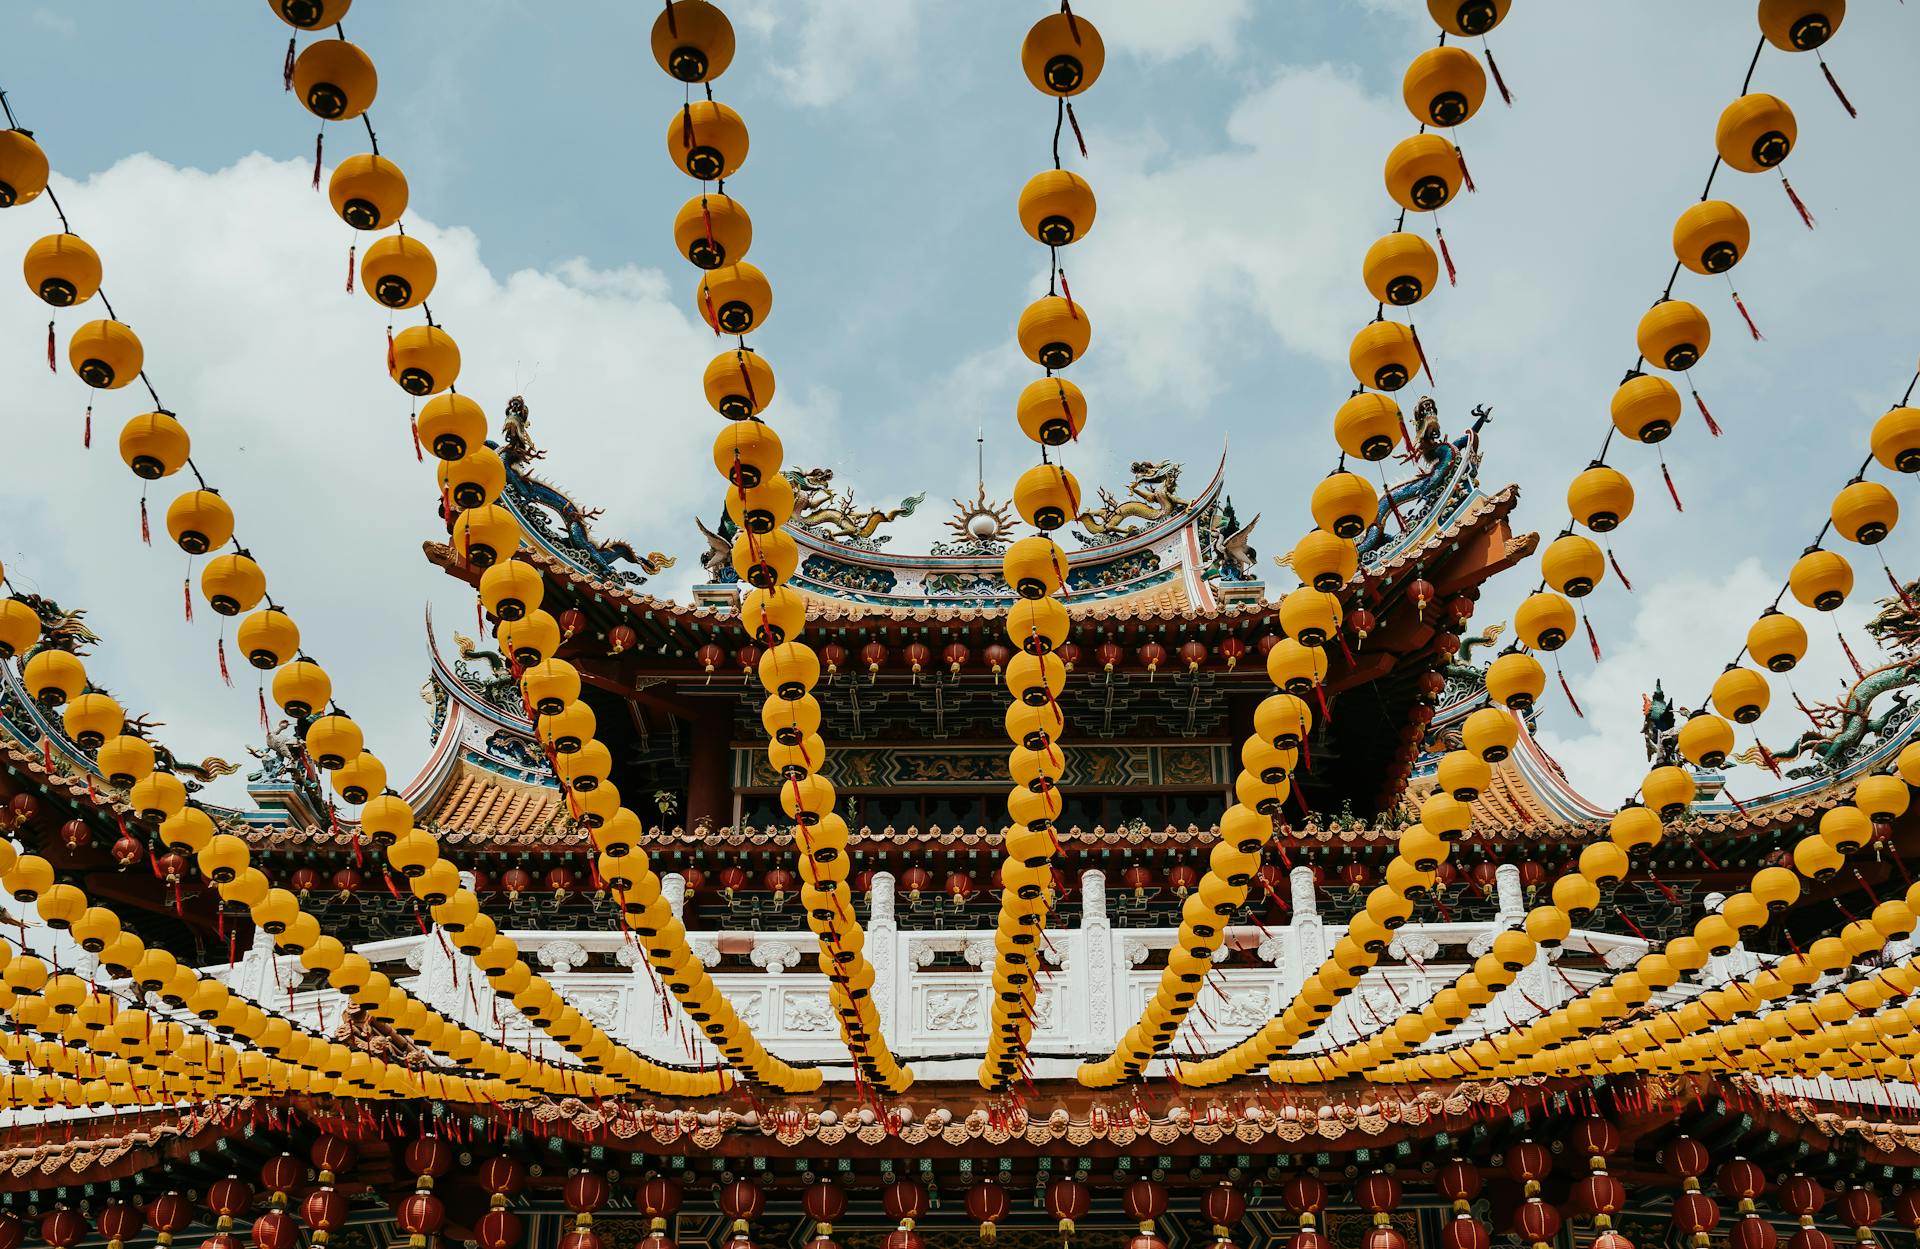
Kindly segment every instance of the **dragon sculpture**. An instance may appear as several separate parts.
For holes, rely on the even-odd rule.
[[[1192,502],[1177,493],[1182,464],[1170,461],[1136,461],[1130,466],[1133,477],[1127,488],[1127,498],[1119,498],[1103,486],[1098,489],[1100,507],[1081,512],[1075,520],[1094,540],[1082,539],[1092,545],[1098,540],[1111,541],[1139,534],[1157,523],[1191,508]]]
[[[925,499],[924,493],[904,499],[898,507],[891,509],[860,508],[855,505],[851,488],[836,494],[833,484],[833,470],[828,468],[785,469],[785,475],[794,488],[795,500],[793,524],[824,537],[865,544],[879,544],[888,538],[875,536],[881,526],[911,515]]]
[[[16,597],[35,611],[41,622],[41,636],[29,655],[42,650],[59,650],[83,657],[101,640],[85,622],[86,608],[63,610],[56,601],[38,594],[22,593]]]
[[[1406,534],[1447,502],[1455,484],[1455,470],[1462,455],[1468,458],[1469,468],[1479,460],[1479,433],[1492,418],[1492,410],[1482,404],[1471,410],[1476,420],[1463,435],[1451,440],[1446,439],[1435,402],[1424,395],[1414,408],[1414,447],[1398,456],[1403,463],[1419,463],[1422,467],[1418,475],[1389,486],[1379,501],[1374,522],[1356,542],[1363,557],[1389,544],[1386,523],[1390,517],[1398,521],[1398,534]]]
[[[1906,688],[1920,681],[1920,610],[1914,598],[1920,594],[1920,580],[1901,586],[1898,596],[1879,600],[1880,611],[1866,624],[1867,631],[1894,658],[1861,674],[1838,700],[1802,708],[1814,727],[1802,732],[1789,748],[1768,750],[1758,744],[1736,756],[1741,763],[1778,765],[1791,760],[1801,761],[1785,774],[1799,779],[1835,774],[1865,750],[1866,746],[1905,725],[1918,710]],[[1890,696],[1889,704],[1876,715],[1873,705],[1884,696]]]
[[[603,508],[582,508],[566,493],[525,470],[530,463],[545,456],[530,437],[530,412],[522,396],[515,396],[508,402],[503,420],[503,441],[498,450],[509,471],[510,492],[519,504],[522,517],[538,527],[562,547],[583,557],[600,571],[637,582],[645,578],[615,569],[617,560],[636,565],[648,577],[674,566],[675,558],[657,550],[643,555],[630,543],[620,539],[595,539],[590,525],[604,514]]]

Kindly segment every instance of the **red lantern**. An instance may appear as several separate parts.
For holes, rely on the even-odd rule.
[[[1158,1182],[1147,1179],[1132,1182],[1123,1193],[1123,1207],[1130,1216],[1137,1220],[1142,1233],[1153,1232],[1156,1220],[1165,1214],[1169,1200],[1166,1188]]]
[[[1574,1129],[1573,1142],[1577,1150],[1590,1158],[1608,1155],[1617,1152],[1620,1147],[1620,1134],[1618,1128],[1608,1120],[1597,1117],[1586,1117],[1577,1122]]]
[[[1447,630],[1436,634],[1432,643],[1433,652],[1442,660],[1450,660],[1458,654],[1463,640],[1459,634]]]
[[[26,1232],[25,1224],[15,1215],[5,1212],[0,1212],[0,1249],[17,1249],[24,1239]]]
[[[712,642],[708,642],[696,649],[694,657],[702,666],[710,681],[711,676],[725,659],[725,649]]]
[[[668,1218],[678,1212],[681,1204],[681,1189],[677,1180],[655,1176],[645,1181],[636,1195],[635,1206],[638,1211],[649,1218],[653,1235],[664,1237]],[[666,1245],[649,1247],[649,1249],[665,1249],[672,1244],[669,1240]]]
[[[964,906],[976,891],[976,884],[970,874],[964,871],[955,870],[948,875],[946,881],[946,891],[956,907]]]
[[[775,867],[763,873],[763,885],[772,896],[772,903],[777,908],[783,906],[787,894],[796,888],[798,880],[794,873],[784,868]]]
[[[145,844],[138,838],[129,833],[121,835],[113,844],[110,853],[117,866],[122,870],[146,861],[148,856]]]
[[[877,673],[889,658],[889,649],[881,642],[876,640],[867,642],[861,649],[860,658],[870,675],[870,679],[877,680]]]
[[[1147,669],[1151,678],[1165,658],[1167,653],[1164,647],[1158,641],[1150,641],[1138,647],[1137,654],[1141,662]]]
[[[1610,1216],[1618,1212],[1624,1205],[1625,1193],[1624,1185],[1616,1178],[1604,1172],[1597,1172],[1581,1179],[1573,1185],[1573,1200],[1576,1208],[1594,1216]]]
[[[1286,871],[1279,863],[1264,862],[1254,874],[1254,883],[1265,893],[1266,897],[1275,903],[1283,910],[1288,909],[1289,905],[1284,887],[1287,883]]]
[[[1112,673],[1119,664],[1123,662],[1125,655],[1124,649],[1116,642],[1109,640],[1104,640],[1095,649],[1095,656],[1105,672]]]
[[[1183,899],[1196,887],[1199,881],[1199,874],[1195,868],[1186,864],[1177,864],[1167,872],[1168,885],[1176,896]]]
[[[502,1208],[524,1188],[527,1176],[524,1166],[515,1158],[504,1155],[495,1155],[482,1163],[478,1170],[478,1178],[481,1185],[490,1195],[489,1206],[495,1209]]]
[[[446,1139],[434,1136],[424,1136],[409,1142],[404,1153],[404,1163],[406,1170],[418,1176],[438,1177],[447,1173],[453,1163],[453,1148]]]
[[[562,611],[557,618],[561,631],[563,640],[570,640],[586,628],[587,622],[584,612],[576,606]]]
[[[931,659],[931,649],[917,639],[904,647],[902,653],[903,658],[909,666],[911,673],[916,677],[922,672],[925,666]]]
[[[1909,1187],[1896,1197],[1894,1204],[1895,1217],[1910,1228],[1920,1229],[1920,1188]],[[5,1245],[0,1245],[0,1249],[5,1249]]]
[[[159,856],[155,862],[155,866],[162,880],[170,886],[179,884],[191,877],[193,866],[184,855],[176,852],[170,852]]]
[[[748,674],[755,672],[761,653],[761,648],[754,644],[748,643],[736,649],[734,653],[736,662],[742,672]]]
[[[344,1195],[333,1187],[320,1187],[309,1192],[303,1200],[300,1215],[312,1231],[312,1241],[316,1244],[326,1244],[332,1232],[344,1226],[348,1211],[348,1204]]]
[[[1417,696],[1428,701],[1436,700],[1445,688],[1446,678],[1440,672],[1428,670],[1417,674],[1414,684]]]
[[[1005,1218],[1010,1209],[1010,1199],[1006,1189],[991,1180],[976,1182],[967,1192],[965,1202],[969,1216],[979,1224],[979,1237],[982,1243],[993,1244],[997,1237],[996,1224]]]
[[[1433,603],[1436,592],[1434,586],[1422,577],[1416,577],[1405,584],[1405,592],[1408,599],[1415,607],[1418,617],[1423,621],[1425,611]]]
[[[1672,1210],[1671,1221],[1676,1230],[1689,1237],[1709,1235],[1719,1222],[1720,1212],[1718,1205],[1704,1193],[1696,1191],[1685,1191],[1676,1196]]]
[[[1767,1190],[1767,1181],[1764,1173],[1758,1165],[1744,1158],[1736,1158],[1721,1167],[1716,1176],[1715,1183],[1722,1195],[1736,1200],[1742,1213],[1751,1212],[1755,1199]]]
[[[704,889],[706,882],[706,875],[704,871],[695,866],[688,865],[680,869],[680,873],[685,884],[685,897],[690,900],[697,896]]]
[[[1561,1227],[1561,1216],[1557,1210],[1535,1197],[1525,1201],[1516,1209],[1513,1222],[1513,1230],[1520,1239],[1536,1247],[1544,1247],[1552,1242]]]
[[[830,678],[838,673],[847,661],[848,653],[844,647],[837,643],[830,642],[821,646],[818,651],[821,662]]]
[[[1154,875],[1151,869],[1142,864],[1136,863],[1128,866],[1122,873],[1122,884],[1133,890],[1136,901],[1143,901],[1158,891],[1153,887]]]
[[[1354,1187],[1354,1199],[1362,1208],[1377,1216],[1395,1209],[1402,1198],[1402,1189],[1398,1180],[1382,1172],[1372,1172],[1358,1179]]]
[[[1230,672],[1235,670],[1240,659],[1246,655],[1248,647],[1245,641],[1237,637],[1230,636],[1220,640],[1217,645],[1217,650],[1224,660]]]
[[[1870,1228],[1881,1219],[1883,1211],[1881,1201],[1873,1190],[1865,1188],[1853,1188],[1841,1196],[1839,1208],[1843,1223],[1856,1229],[1858,1239],[1862,1245],[1874,1243]]]
[[[40,811],[40,803],[37,797],[28,793],[22,793],[15,796],[10,802],[8,808],[12,827],[17,830],[36,817]],[[54,1214],[61,1214],[63,1210],[56,1210]],[[50,1220],[55,1215],[48,1215]]]
[[[84,820],[73,819],[63,823],[59,831],[60,841],[71,851],[78,851],[91,843],[93,833]]]
[[[1823,1230],[1811,1225],[1799,1227],[1788,1240],[1788,1249],[1835,1249],[1832,1237]]]
[[[1058,1229],[1063,1237],[1070,1236],[1075,1230],[1076,1220],[1084,1217],[1090,1207],[1091,1192],[1085,1184],[1072,1180],[1058,1180],[1049,1185],[1046,1191],[1047,1208],[1058,1221]]]
[[[605,1177],[592,1171],[578,1170],[569,1173],[562,1190],[563,1201],[567,1208],[576,1215],[576,1227],[591,1227],[593,1213],[605,1206],[610,1194],[610,1187]]]
[[[1281,635],[1270,633],[1261,635],[1257,640],[1256,645],[1259,656],[1264,660],[1268,654],[1281,640]]]
[[[1450,1220],[1442,1227],[1442,1249],[1491,1249],[1491,1237],[1485,1225],[1470,1216],[1462,1216]]]
[[[932,881],[931,874],[925,868],[915,865],[904,870],[899,877],[899,884],[905,891],[910,901],[919,902],[922,892],[931,887]]]
[[[1528,1195],[1536,1195],[1538,1182],[1550,1172],[1552,1164],[1551,1155],[1547,1147],[1529,1139],[1519,1142],[1508,1152],[1507,1169],[1513,1177],[1530,1185]]]
[[[1313,1226],[1313,1217],[1325,1208],[1327,1196],[1325,1186],[1315,1175],[1295,1175],[1288,1180],[1282,1191],[1283,1199],[1289,1210],[1301,1217],[1302,1226]]]
[[[1636,1249],[1631,1241],[1619,1232],[1609,1227],[1601,1230],[1591,1243],[1591,1249]]]
[[[822,1181],[809,1186],[802,1194],[803,1211],[815,1222],[816,1237],[823,1238],[830,1236],[833,1224],[844,1213],[848,1203],[846,1189],[829,1181]]]
[[[556,902],[565,900],[573,890],[576,883],[575,873],[567,866],[556,866],[548,871],[545,875],[544,881],[546,888],[552,892]]]
[[[915,1230],[897,1228],[884,1236],[882,1240],[882,1249],[924,1249],[924,1238]]]
[[[1537,889],[1546,881],[1548,874],[1545,867],[1538,862],[1529,859],[1523,861],[1518,865],[1519,875],[1523,887],[1529,890]]]
[[[144,1224],[144,1217],[140,1209],[122,1201],[109,1201],[101,1208],[98,1218],[98,1229],[107,1242],[110,1249],[120,1249],[124,1242],[141,1234]]]
[[[400,1230],[408,1235],[411,1249],[423,1249],[429,1242],[429,1238],[439,1233],[445,1222],[445,1211],[443,1202],[429,1192],[417,1191],[406,1195],[395,1208],[396,1224]]]
[[[1778,1236],[1771,1223],[1754,1213],[1748,1213],[1738,1220],[1730,1231],[1729,1238],[1730,1249],[1775,1249],[1778,1244]]]
[[[885,1186],[882,1192],[883,1208],[888,1216],[896,1220],[899,1230],[912,1231],[916,1220],[926,1212],[928,1198],[925,1186],[917,1181],[899,1180]]]
[[[331,882],[337,893],[337,900],[343,902],[351,900],[364,883],[363,875],[356,869],[351,867],[343,867],[332,873]]]
[[[1821,1210],[1827,1199],[1827,1192],[1820,1183],[1804,1173],[1796,1172],[1782,1185],[1778,1200],[1784,1210],[1801,1218],[1803,1226],[1810,1226],[1812,1218]]]
[[[636,646],[638,641],[637,631],[629,625],[621,624],[612,627],[607,635],[611,655],[620,655]]]
[[[303,866],[294,870],[288,877],[288,887],[296,892],[301,901],[305,902],[310,898],[312,890],[320,884],[321,877],[318,871],[310,866]]]
[[[523,1226],[518,1216],[505,1208],[490,1208],[473,1224],[474,1238],[481,1249],[509,1249],[518,1244],[523,1234]]]
[[[1303,1218],[1301,1229],[1288,1241],[1288,1249],[1333,1249],[1332,1241],[1313,1227],[1308,1225]]]
[[[1408,1249],[1408,1242],[1404,1234],[1390,1225],[1377,1225],[1367,1229],[1361,1240],[1362,1249]]]
[[[254,1193],[250,1185],[234,1176],[230,1175],[209,1185],[207,1193],[207,1205],[216,1218],[217,1229],[223,1231],[232,1228],[235,1218],[248,1210],[252,1205]]]
[[[764,1194],[758,1184],[749,1180],[735,1180],[721,1189],[717,1199],[721,1211],[735,1221],[735,1229],[745,1231],[747,1222],[761,1213],[764,1207]]]
[[[951,673],[957,676],[970,657],[969,648],[962,643],[956,641],[950,643],[942,649],[942,658],[947,664]]]
[[[1054,653],[1061,659],[1065,671],[1069,673],[1074,672],[1082,651],[1079,646],[1071,641],[1066,641],[1056,648]]]
[[[1149,1232],[1140,1232],[1128,1238],[1125,1249],[1167,1249],[1167,1243],[1156,1234]]]
[[[1197,640],[1190,639],[1182,643],[1179,654],[1186,663],[1189,673],[1196,672],[1209,656],[1208,648]]]
[[[560,1238],[557,1249],[603,1249],[601,1239],[588,1227],[576,1226]]]
[[[1244,1217],[1247,1206],[1246,1198],[1228,1182],[1222,1181],[1203,1196],[1200,1211],[1212,1226],[1213,1234],[1218,1238],[1225,1238],[1230,1235],[1232,1227]]]
[[[516,900],[533,885],[533,878],[524,868],[517,866],[508,869],[501,874],[499,882],[511,902]]]
[[[255,1219],[250,1230],[250,1239],[255,1249],[292,1249],[298,1238],[298,1229],[292,1218],[282,1209],[274,1208],[265,1212]]]
[[[995,676],[999,676],[1007,663],[1011,660],[1013,652],[1008,645],[996,641],[983,648],[983,656]]]
[[[260,1174],[262,1186],[269,1192],[273,1206],[285,1206],[288,1194],[304,1180],[305,1167],[288,1153],[282,1153],[264,1163]]]

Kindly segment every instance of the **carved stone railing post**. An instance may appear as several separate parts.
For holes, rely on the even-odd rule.
[[[472,958],[459,952],[443,934],[435,930],[420,942],[417,960],[411,957],[406,961],[420,972],[413,990],[422,1000],[458,1023],[485,1034],[494,1032],[493,992],[490,985]],[[471,871],[458,874],[462,887],[471,890],[475,879]]]
[[[1292,960],[1292,972],[1297,977],[1297,968],[1320,965],[1328,951],[1323,919],[1318,914],[1316,886],[1312,869],[1301,865],[1290,870],[1289,880],[1293,919],[1290,926],[1294,934],[1296,958]]]
[[[1101,869],[1086,869],[1080,877],[1082,908],[1078,956],[1070,960],[1064,985],[1071,997],[1056,1001],[1057,1016],[1071,1022],[1079,1015],[1083,1021],[1080,1025],[1092,1048],[1109,1048],[1119,1040],[1118,1019],[1113,1003],[1126,1000],[1126,973],[1116,974],[1116,960],[1111,922],[1107,912],[1106,877]]]
[[[901,1007],[901,995],[908,989],[898,969],[906,965],[900,947],[901,937],[895,917],[895,878],[891,872],[881,871],[874,875],[869,897],[866,954],[875,974],[871,992],[879,1013],[882,1029],[889,1038],[897,1043],[898,1034],[895,1021],[907,1014]]]
[[[1508,927],[1522,919],[1527,909],[1519,868],[1516,864],[1505,863],[1497,865],[1495,887],[1498,914],[1494,922],[1496,927]]]
[[[677,919],[684,920],[684,912],[686,897],[686,881],[680,873],[669,873],[661,878],[661,896],[667,903],[673,916]]]
[[[261,1003],[271,1003],[284,994],[277,973],[277,952],[273,937],[263,928],[256,926],[251,945],[227,978],[227,985],[230,991]]]
[[[1707,985],[1718,985],[1731,980],[1744,979],[1756,973],[1762,964],[1760,958],[1747,950],[1742,941],[1737,941],[1727,955],[1711,956],[1699,973],[1700,983]],[[1725,905],[1726,895],[1716,892],[1707,895],[1704,902],[1707,913],[1717,915]]]

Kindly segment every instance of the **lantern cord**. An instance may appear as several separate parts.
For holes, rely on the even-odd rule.
[[[1850,118],[1857,118],[1858,113],[1838,83],[1830,68],[1824,60],[1816,54],[1816,58],[1828,84],[1848,114]]]

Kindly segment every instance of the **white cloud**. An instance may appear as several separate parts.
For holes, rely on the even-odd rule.
[[[1237,39],[1252,13],[1248,0],[1209,0],[1205,3],[1172,4],[1161,0],[1096,0],[1076,10],[1097,22],[1106,48],[1151,60],[1169,60],[1200,50],[1223,59],[1233,58],[1238,50]]]
[[[744,29],[764,39],[774,58],[768,68],[791,102],[813,108],[830,107],[856,92],[868,92],[876,82],[897,83],[910,68],[918,22],[912,5],[903,0],[880,0],[876,3],[853,5],[826,0],[753,0],[738,6],[735,13]]]
[[[422,603],[435,601],[442,628],[472,630],[472,594],[424,561],[420,543],[440,536],[431,462],[416,464],[408,427],[411,400],[384,376],[385,316],[364,294],[343,292],[349,243],[363,245],[309,188],[309,167],[254,155],[216,173],[172,168],[147,156],[131,157],[84,183],[57,186],[77,230],[100,250],[114,307],[143,337],[150,376],[194,438],[196,462],[236,509],[240,534],[267,569],[271,589],[301,624],[305,646],[333,672],[340,701],[368,725],[370,743],[402,778],[424,757]],[[717,422],[699,392],[699,373],[714,340],[691,316],[688,275],[566,261],[549,271],[488,272],[471,233],[410,217],[409,230],[434,248],[440,271],[431,306],[463,348],[461,388],[497,418],[518,385],[531,405],[534,437],[552,456],[539,469],[584,504],[608,508],[599,532],[689,550],[693,515],[712,511],[719,484],[702,469]],[[43,357],[47,310],[18,288],[0,302],[0,338],[11,358],[5,415],[17,433],[9,439],[6,492],[0,496],[0,553],[15,584],[84,608],[104,641],[89,670],[128,705],[167,723],[162,735],[185,758],[217,754],[239,763],[259,735],[253,676],[228,644],[238,689],[220,686],[213,657],[220,619],[199,603],[192,626],[180,619],[187,558],[168,543],[162,518],[184,475],[149,490],[155,546],[140,545],[137,516],[140,486],[114,450],[119,426],[150,404],[138,385],[95,396],[93,450],[81,450],[81,416],[90,395],[67,368],[49,375]],[[17,255],[56,219],[37,203],[0,215],[0,252]],[[62,336],[103,311],[97,302],[57,316]]]

